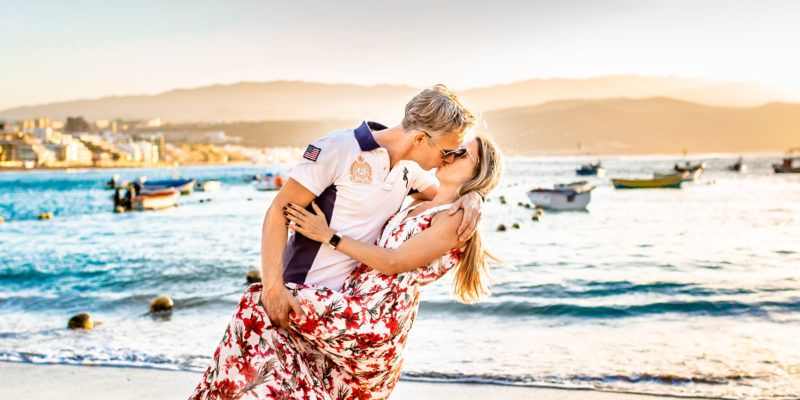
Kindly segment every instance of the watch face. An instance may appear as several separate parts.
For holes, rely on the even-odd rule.
[[[329,242],[330,246],[335,249],[338,245],[341,239],[341,238],[338,234],[334,234],[331,238]]]

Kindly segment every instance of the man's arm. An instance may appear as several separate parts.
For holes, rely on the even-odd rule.
[[[336,249],[340,252],[384,274],[389,275],[410,271],[427,264],[446,253],[450,249],[463,247],[466,243],[458,240],[457,230],[462,220],[463,212],[459,210],[454,214],[440,213],[434,216],[430,227],[401,244],[397,249],[390,249],[381,247],[375,244],[365,243],[343,236]],[[291,229],[302,234],[312,240],[324,243],[329,242],[335,231],[329,227],[321,210],[314,204],[314,212],[310,212],[292,203],[287,211],[287,217],[295,224],[289,225]]]
[[[303,310],[288,290],[284,287],[283,274],[283,253],[286,245],[288,233],[287,226],[288,221],[284,215],[283,210],[289,202],[305,207],[317,196],[293,179],[289,178],[287,182],[281,189],[273,201],[265,216],[262,228],[261,253],[261,268],[263,289],[261,295],[261,300],[268,315],[273,324],[286,328],[289,322],[288,315],[290,307],[300,316]]]
[[[409,196],[414,200],[409,205],[414,205],[421,202],[425,201],[429,201],[433,199],[436,195],[438,191],[438,185],[431,185],[423,191],[414,193]]]

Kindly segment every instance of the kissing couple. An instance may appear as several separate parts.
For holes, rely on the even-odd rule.
[[[392,128],[367,120],[358,127],[333,132],[309,145],[265,214],[261,242],[262,280],[247,287],[206,371],[190,399],[388,399],[401,374],[404,348],[419,306],[421,288],[454,270],[453,293],[459,301],[472,304],[488,293],[487,263],[492,260],[477,229],[484,200],[497,185],[503,168],[500,150],[490,138],[479,136],[464,140],[476,119],[444,85],[436,85],[417,94],[407,103],[402,123]],[[425,171],[436,169],[435,176]]]

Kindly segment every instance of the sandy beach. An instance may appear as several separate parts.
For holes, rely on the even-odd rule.
[[[39,399],[58,400],[64,399],[101,400],[111,399],[120,400],[146,399],[151,400],[170,400],[187,398],[200,378],[200,373],[194,372],[112,367],[31,364],[0,362],[0,374],[3,378],[3,383],[0,387],[0,399],[8,400],[17,399],[35,400]],[[597,400],[621,399],[625,400],[679,398],[683,397],[639,395],[597,391],[506,386],[483,384],[415,382],[401,381],[393,395],[393,399],[417,400],[451,398],[470,399],[535,399],[539,400],[562,399]]]

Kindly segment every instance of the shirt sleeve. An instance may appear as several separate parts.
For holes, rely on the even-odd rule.
[[[434,174],[424,170],[417,164],[409,161],[408,166],[410,173],[410,186],[412,193],[422,192],[431,186],[439,183]]]
[[[320,139],[308,146],[301,158],[299,163],[295,165],[289,175],[289,178],[293,179],[299,183],[315,195],[318,196],[328,187],[334,184],[340,173],[343,159],[349,155],[348,143],[343,138],[339,138],[331,135]]]

